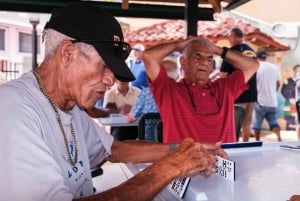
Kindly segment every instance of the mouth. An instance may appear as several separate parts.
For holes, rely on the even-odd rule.
[[[208,72],[204,69],[197,69],[198,72]]]
[[[99,98],[103,98],[105,93],[105,91],[99,91],[97,92],[99,96],[97,97]]]
[[[91,95],[98,99],[100,98],[104,98],[104,95],[106,90],[102,89],[96,89],[98,90],[93,90],[91,94],[89,95]]]

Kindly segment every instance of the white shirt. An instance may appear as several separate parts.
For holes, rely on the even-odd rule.
[[[129,89],[126,95],[124,96],[118,89],[116,83],[111,89],[105,92],[105,94],[103,104],[103,105],[105,108],[108,103],[115,103],[117,107],[121,107],[121,106],[126,104],[133,105],[135,102],[141,90],[139,88],[129,85]]]
[[[274,64],[271,63],[266,61],[259,61],[260,65],[256,75],[257,77],[257,87],[258,95],[257,100],[260,105],[268,107],[277,107],[277,89],[276,91],[277,81],[281,80],[281,75],[279,69],[279,67]]]
[[[67,154],[62,134],[53,109],[48,101],[40,91],[36,80],[32,73],[30,72],[23,75],[20,79],[12,81],[0,86],[0,175],[1,180],[0,189],[0,200],[23,201],[70,201],[75,198],[88,196],[93,194],[93,189],[90,169],[101,162],[106,157],[111,153],[111,146],[113,141],[113,137],[107,133],[82,111],[76,105],[68,114],[60,111],[61,118],[67,135],[69,144],[73,142],[70,130],[70,124],[72,120],[75,131],[78,150],[78,161],[73,168],[67,160]],[[73,157],[75,150],[71,149]]]

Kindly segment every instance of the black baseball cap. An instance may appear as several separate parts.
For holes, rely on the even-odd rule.
[[[129,54],[131,49],[129,44],[124,41],[123,34],[120,25],[113,15],[112,15],[100,7],[91,5],[86,3],[77,3],[75,4],[71,4],[64,7],[54,9],[50,19],[46,24],[44,28],[45,30],[49,28],[53,29],[70,37],[74,38],[73,42],[84,42],[92,45],[103,59],[108,67],[110,68],[118,80],[128,82],[136,79],[128,67],[125,61]]]

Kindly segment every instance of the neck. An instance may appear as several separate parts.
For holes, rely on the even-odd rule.
[[[59,79],[60,77],[58,71],[54,70],[56,69],[54,68],[50,70],[50,67],[46,67],[40,66],[36,71],[46,91],[56,107],[65,112],[71,109],[75,105],[69,103],[71,102],[67,100],[67,96],[65,92],[61,90],[60,85],[61,87],[62,83]]]
[[[127,88],[123,90],[119,90],[120,93],[124,96],[126,96],[127,92],[128,94],[129,88]]]

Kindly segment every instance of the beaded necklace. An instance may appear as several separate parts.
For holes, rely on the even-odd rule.
[[[33,73],[37,80],[40,90],[50,103],[52,107],[55,112],[58,123],[62,134],[64,139],[64,142],[68,158],[69,163],[73,166],[77,163],[78,157],[78,150],[76,141],[76,137],[74,128],[72,123],[72,121],[70,126],[71,128],[71,132],[74,144],[75,156],[74,162],[71,156],[70,149],[69,149],[67,137],[65,132],[63,126],[58,110],[55,104],[48,93],[39,75],[36,71],[33,71]]]

